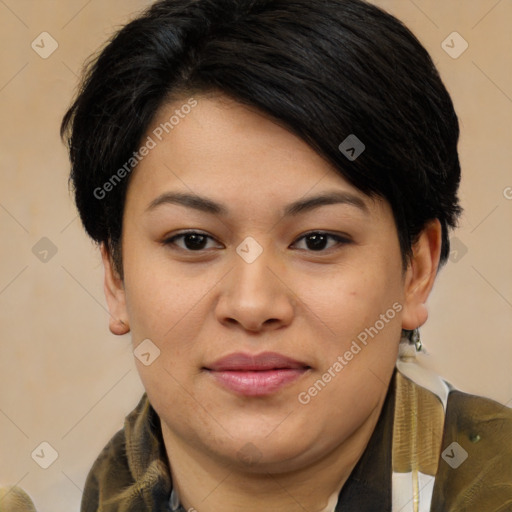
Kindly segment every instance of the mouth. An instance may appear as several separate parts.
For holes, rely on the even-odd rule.
[[[307,364],[277,353],[266,352],[261,354],[255,355],[240,353],[231,354],[203,368],[223,387],[235,393],[247,396],[265,396],[275,393],[282,388],[297,380],[312,368]]]

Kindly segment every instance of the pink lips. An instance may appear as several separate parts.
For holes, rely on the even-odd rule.
[[[300,378],[310,367],[305,364],[277,353],[267,352],[257,355],[252,355],[241,353],[235,353],[220,359],[206,368],[219,383],[231,391],[248,396],[265,396],[275,392],[284,386]]]

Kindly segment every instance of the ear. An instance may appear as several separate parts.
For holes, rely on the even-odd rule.
[[[426,302],[434,283],[439,265],[442,239],[442,229],[439,219],[428,221],[413,248],[413,253],[406,271],[404,290],[405,294],[402,324],[403,329],[412,330],[419,327],[425,323],[428,317],[428,311],[426,307]]]
[[[126,334],[130,331],[126,303],[125,291],[123,282],[113,265],[110,255],[104,243],[100,245],[101,254],[105,272],[104,281],[104,290],[110,315],[109,328],[112,333],[118,335]]]

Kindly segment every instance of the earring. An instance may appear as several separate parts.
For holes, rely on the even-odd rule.
[[[417,352],[421,352],[423,347],[420,335],[419,329],[417,328],[411,331],[410,332],[408,337],[409,339],[411,344],[414,344]]]

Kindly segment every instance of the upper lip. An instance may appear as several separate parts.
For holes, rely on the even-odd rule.
[[[307,364],[293,359],[278,353],[270,352],[265,352],[260,354],[254,355],[243,353],[234,353],[224,357],[205,367],[206,369],[214,371],[261,371],[277,369],[298,369],[311,368]]]

